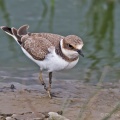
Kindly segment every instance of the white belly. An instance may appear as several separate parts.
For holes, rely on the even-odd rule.
[[[43,61],[37,60],[35,60],[22,46],[21,48],[26,56],[28,57],[38,65],[39,65],[41,70],[47,70],[49,72],[55,71],[59,71],[65,69],[70,69],[74,67],[77,63],[79,59],[76,60],[72,62],[68,62],[63,59],[55,53],[55,50],[54,50],[46,56],[44,60]]]

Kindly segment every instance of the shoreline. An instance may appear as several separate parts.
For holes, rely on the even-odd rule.
[[[116,108],[116,107],[119,103],[120,99],[120,83],[104,83],[98,90],[98,86],[92,85],[78,81],[72,81],[64,80],[66,81],[61,80],[63,81],[55,81],[53,82],[52,91],[56,97],[54,97],[51,99],[48,97],[42,85],[21,85],[23,84],[13,82],[9,83],[0,83],[0,114],[9,115],[13,114],[17,114],[18,119],[19,117],[23,118],[27,117],[32,120],[31,118],[33,118],[31,116],[37,117],[43,113],[54,112],[62,111],[64,116],[69,119],[72,120],[77,120],[77,118],[85,119],[86,120],[89,118],[89,120],[104,120],[105,117],[110,114],[111,111]],[[111,115],[111,119],[109,120],[119,120],[120,118],[120,110],[117,111]],[[11,84],[15,84],[14,85],[16,89],[12,90],[10,87]]]

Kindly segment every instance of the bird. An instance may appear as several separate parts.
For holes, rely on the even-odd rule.
[[[47,92],[49,97],[52,98],[51,90],[52,78],[52,73],[55,71],[60,71],[69,69],[73,68],[78,62],[79,60],[79,56],[80,54],[83,58],[84,56],[84,55],[82,51],[83,43],[82,39],[79,37],[75,35],[70,35],[64,36],[52,33],[46,33],[42,32],[38,33],[34,33],[28,32],[29,25],[25,24],[27,25],[23,25],[17,29],[15,27],[11,27],[3,26],[0,27],[4,32],[13,37],[20,47],[25,55],[38,65],[40,67],[39,78],[40,81],[44,88]],[[47,71],[48,73],[49,79],[49,83],[47,88],[46,84],[42,76],[43,71]]]

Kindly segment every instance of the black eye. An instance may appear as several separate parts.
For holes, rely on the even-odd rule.
[[[68,47],[72,49],[73,49],[73,46],[69,44],[68,43]]]

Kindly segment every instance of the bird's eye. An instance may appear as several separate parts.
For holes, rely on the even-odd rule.
[[[69,44],[68,43],[68,47],[72,49],[73,49],[73,46]]]

